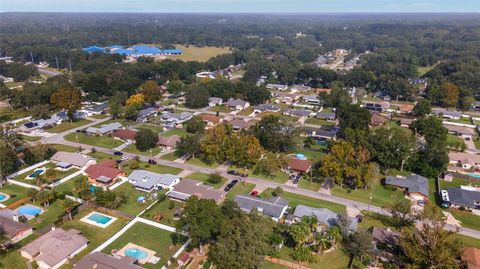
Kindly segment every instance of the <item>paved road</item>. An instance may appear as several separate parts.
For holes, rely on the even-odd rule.
[[[248,177],[244,179],[248,183],[254,183],[259,189],[282,187],[285,191],[323,200],[344,205],[347,207],[361,210],[365,210],[385,215],[390,215],[387,211],[379,207],[352,200],[327,194],[299,188],[289,185],[274,182],[252,177]],[[218,172],[229,180],[238,179],[238,177],[236,176],[229,175],[224,167],[220,167],[216,169],[206,167],[202,167],[166,160],[156,158],[157,163],[163,165],[174,167],[195,172],[199,172],[207,174]],[[104,119],[100,119],[86,125],[76,128],[42,139],[42,143],[61,144],[77,147],[89,148],[93,146],[84,144],[66,141],[62,138],[67,134],[109,120],[109,118]],[[480,239],[480,231],[464,228],[459,229],[460,234],[475,238]],[[124,156],[131,158],[138,156],[142,161],[148,161],[149,157],[124,152]],[[109,154],[113,154],[115,150],[94,146],[97,151]],[[455,229],[455,227],[447,224],[446,229]]]

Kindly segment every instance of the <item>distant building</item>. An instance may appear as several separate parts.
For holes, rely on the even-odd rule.
[[[337,140],[336,139],[339,133],[339,129],[335,128],[324,129],[320,128],[305,128],[305,135],[312,138],[317,141],[333,140]]]
[[[480,250],[479,248],[471,247],[466,247],[463,251],[462,255],[461,256],[461,260],[465,269],[479,269],[480,267]]]
[[[181,140],[181,137],[177,135],[168,136],[168,137],[160,135],[158,137],[157,145],[158,145],[162,148],[167,151],[173,150],[178,142]]]
[[[308,91],[312,88],[310,86],[300,85],[294,85],[290,87],[291,92],[295,93],[296,92],[303,92]]]
[[[149,118],[153,116],[156,116],[158,111],[155,107],[147,107],[149,108],[145,108],[139,111],[137,117],[136,121],[139,122],[146,122],[148,119]]]
[[[268,84],[267,83],[266,88],[270,90],[275,90],[284,91],[288,89],[288,85],[280,84]]]
[[[164,112],[161,116],[162,121],[164,122],[166,126],[172,126],[176,125],[181,124],[189,120],[193,117],[193,114],[189,112],[182,112],[178,114],[174,113],[166,112]]]
[[[173,190],[167,194],[170,198],[182,201],[186,201],[190,196],[196,196],[201,199],[211,199],[218,203],[222,202],[225,197],[225,192],[221,190],[218,190],[210,186],[205,185],[201,182],[193,180],[187,179],[183,179],[175,186]]]
[[[287,161],[287,166],[288,170],[299,173],[304,173],[309,172],[312,166],[312,162],[308,160],[305,160],[299,159],[295,157],[289,157]]]
[[[139,261],[135,258],[130,256],[121,256],[119,255],[114,257],[100,252],[95,252],[87,255],[80,259],[75,265],[74,269],[142,269],[144,268],[135,264]]]
[[[113,132],[113,137],[127,142],[134,142],[137,136],[137,132],[136,130],[126,129],[119,129]]]
[[[459,125],[449,124],[443,123],[443,125],[446,129],[447,128],[449,134],[451,134],[459,136],[466,138],[466,137],[471,138],[476,135],[475,129]]]
[[[284,109],[283,114],[288,116],[301,117],[308,117],[312,116],[313,112],[314,111],[302,109],[294,109],[286,108],[288,109]]]
[[[370,126],[380,126],[384,125],[387,121],[387,118],[386,118],[379,113],[375,112],[374,111],[371,115]]]
[[[105,124],[98,128],[96,127],[89,127],[86,129],[86,133],[92,135],[106,135],[112,133],[117,130],[123,127],[122,124],[121,124],[117,122],[112,122],[114,123]]]
[[[320,105],[320,100],[318,96],[319,95],[307,95],[302,97],[304,102],[311,105]]]
[[[480,169],[480,155],[467,153],[459,152],[450,152],[448,155],[449,159],[449,163],[452,165],[460,167],[463,169],[472,170],[476,170]]]
[[[257,121],[251,120],[246,121],[242,119],[233,119],[233,120],[226,122],[230,125],[231,125],[234,131],[239,131],[245,129],[247,129],[253,126],[257,123]]]
[[[200,117],[205,123],[207,126],[206,128],[212,127],[217,125],[218,124],[222,122],[222,120],[221,118],[214,115],[208,114],[201,114]]]
[[[317,118],[325,120],[329,122],[335,122],[336,120],[336,113],[334,112],[317,112],[315,116]]]
[[[440,108],[435,108],[433,109],[432,109],[434,114],[437,116],[452,120],[457,120],[462,118],[462,113],[454,110],[448,110]]]
[[[231,109],[240,110],[246,109],[246,108],[250,106],[250,103],[239,99],[230,98],[225,104],[227,106],[231,108]]]
[[[294,212],[288,216],[288,223],[294,223],[300,221],[303,217],[312,216],[316,217],[319,224],[327,227],[331,227],[337,225],[337,218],[338,214],[326,208],[315,208],[299,204],[295,208]],[[357,227],[357,221],[355,218],[351,218],[349,230],[355,231]]]
[[[20,249],[21,256],[31,261],[35,261],[40,269],[53,269],[58,268],[67,262],[71,258],[75,256],[87,247],[88,241],[85,237],[82,236],[80,231],[73,229],[65,230],[61,228],[53,228],[53,229]]]
[[[33,234],[33,228],[29,224],[25,223],[19,222],[18,218],[19,216],[15,214],[2,214],[4,210],[5,211],[9,211],[9,209],[2,209],[0,212],[0,228],[4,231],[5,235],[11,243],[16,243]]]
[[[280,111],[280,108],[278,106],[271,104],[260,104],[256,106],[255,106],[253,110],[255,113],[272,112],[276,112]]]
[[[212,107],[222,105],[223,101],[222,98],[214,97],[210,97],[209,100],[209,106]]]
[[[271,217],[275,221],[277,221],[285,214],[288,207],[288,201],[280,197],[273,197],[268,199],[264,199],[257,197],[248,196],[242,195],[235,195],[234,201],[242,211],[251,212],[252,210],[256,210],[261,214]]]

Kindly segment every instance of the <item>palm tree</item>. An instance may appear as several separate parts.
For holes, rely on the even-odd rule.
[[[70,221],[71,219],[72,221],[72,217],[71,213],[74,208],[75,208],[76,204],[75,202],[69,199],[64,199],[61,204],[64,210],[68,213]]]
[[[37,198],[39,191],[37,189],[33,188],[29,188],[27,191],[27,195],[32,198],[33,202],[35,202]]]
[[[326,235],[320,233],[318,234],[317,234],[316,238],[315,238],[317,242],[318,250],[318,254],[321,254],[321,251],[327,247],[327,244],[328,240]]]
[[[35,185],[40,186],[41,186],[47,181],[45,177],[43,176],[45,175],[37,175],[39,176],[35,177]]]
[[[337,243],[342,237],[340,230],[338,227],[339,226],[331,226],[327,232],[327,234],[332,242],[332,247],[336,245]]]

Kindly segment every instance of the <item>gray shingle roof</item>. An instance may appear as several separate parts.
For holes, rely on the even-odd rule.
[[[319,223],[322,223],[331,226],[335,225],[336,223],[337,214],[334,212],[328,209],[324,208],[315,208],[303,205],[298,205],[295,209],[295,210],[293,214],[295,217],[301,218],[305,216],[312,216],[312,215],[316,217]]]
[[[457,205],[473,208],[477,207],[480,208],[480,192],[473,191],[457,188],[448,188],[448,194],[450,203]]]
[[[81,259],[78,263],[74,264],[76,269],[93,269],[91,268],[100,269],[119,269],[117,268],[126,269],[142,269],[144,268],[134,264],[138,260],[130,256],[118,257],[114,257],[100,252],[96,252],[87,255]]]
[[[227,106],[231,106],[233,107],[240,106],[244,107],[245,106],[247,102],[240,99],[236,99],[230,98],[232,99],[229,99],[226,103]]]
[[[263,112],[268,111],[278,111],[279,109],[279,107],[272,104],[261,104],[256,106],[255,105],[254,110],[258,110]]]
[[[109,124],[103,125],[102,126],[98,128],[94,127],[90,127],[86,129],[86,132],[89,133],[105,134],[111,132],[112,132],[122,127],[122,124],[121,124],[117,122],[114,122]]]
[[[269,199],[264,199],[256,197],[238,195],[233,199],[241,209],[245,211],[249,212],[254,209],[256,209],[263,214],[271,217],[278,218],[282,216],[286,209],[288,205],[288,201],[280,197],[273,197]]]
[[[427,197],[428,197],[428,180],[424,177],[417,175],[412,175],[404,178],[403,177],[399,177],[387,176],[385,182],[385,184],[405,188],[407,189],[409,193],[420,193]]]
[[[330,119],[335,119],[336,117],[336,116],[335,112],[317,112],[316,116],[317,118]]]
[[[170,174],[159,174],[144,170],[135,170],[128,176],[128,180],[136,187],[139,187],[143,189],[151,189],[156,185],[171,186],[179,176]]]

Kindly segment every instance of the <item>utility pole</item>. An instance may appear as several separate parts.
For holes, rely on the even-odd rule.
[[[59,69],[59,65],[57,55],[55,55],[55,57],[57,69]]]
[[[33,55],[30,47],[29,49],[30,55],[32,64],[34,64],[34,60]]]

